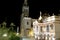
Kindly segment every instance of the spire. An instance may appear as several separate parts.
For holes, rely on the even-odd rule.
[[[28,2],[27,4],[27,0],[24,0],[24,5],[26,5],[27,7]]]
[[[29,15],[29,6],[27,6],[28,2],[27,1],[29,0],[24,0],[24,2],[22,10],[22,14],[24,14],[23,17],[28,17]]]
[[[43,19],[42,18],[41,16],[42,12],[40,10],[40,15],[39,20]]]

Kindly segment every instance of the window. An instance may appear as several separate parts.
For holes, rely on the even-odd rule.
[[[29,25],[29,22],[27,22],[27,25]]]
[[[47,32],[49,32],[49,26],[47,24]]]
[[[41,27],[41,33],[42,31],[42,25]]]
[[[51,29],[53,29],[53,25],[50,25]]]

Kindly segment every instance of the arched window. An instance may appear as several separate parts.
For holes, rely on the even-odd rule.
[[[47,25],[47,32],[49,32],[49,25]]]
[[[41,27],[41,33],[42,31],[42,25]]]
[[[53,24],[50,25],[51,29],[53,29]]]
[[[29,25],[29,22],[27,20],[27,25]]]

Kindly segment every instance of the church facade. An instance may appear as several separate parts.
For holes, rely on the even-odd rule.
[[[40,35],[40,33],[42,33],[43,34],[43,31],[46,35],[47,33],[48,31],[48,37],[51,39],[51,37],[53,37],[57,39],[58,38],[60,38],[60,34],[59,36],[60,32],[60,29],[59,31],[60,27],[60,16],[55,16],[55,21],[51,23],[52,24],[50,26],[46,24],[50,24],[50,23],[45,23],[45,21],[43,21],[44,23],[41,22],[40,24],[40,21],[37,19],[31,19],[33,18],[29,17],[29,6],[27,2],[27,0],[24,0],[24,3],[22,8],[21,21],[21,27],[20,25],[21,29],[21,37],[28,37],[35,36],[36,37],[33,32],[34,32],[34,31],[35,30],[33,29],[35,25],[37,26],[44,27],[42,29],[44,30],[39,29],[38,31],[37,30],[36,28],[35,32],[36,31],[38,32],[41,32],[38,34]],[[36,21],[37,20],[37,21],[39,25],[38,25],[34,24],[36,25],[32,24]],[[50,18],[47,16],[47,17],[43,16],[46,18]],[[41,13],[40,15],[40,20],[41,18]],[[47,36],[45,36],[45,40],[46,38]],[[50,17],[51,19],[52,17],[53,16]],[[46,20],[49,21],[51,20]],[[52,34],[54,35],[49,35]],[[39,40],[39,36],[38,37]],[[43,18],[43,20],[44,20],[44,19]],[[52,19],[52,20],[53,20],[54,19]],[[31,33],[31,31],[32,31],[32,32]],[[45,35],[43,35],[43,36],[44,36]]]

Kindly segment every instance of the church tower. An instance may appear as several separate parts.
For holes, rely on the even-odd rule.
[[[24,0],[24,2],[22,8],[21,20],[21,22],[24,17],[28,17],[29,15],[29,8],[27,0]]]
[[[22,13],[24,17],[28,17],[29,15],[29,8],[27,0],[24,0],[24,3],[22,9]]]
[[[26,38],[29,34],[29,30],[31,29],[31,18],[29,16],[29,7],[27,1],[29,0],[24,0],[24,3],[22,8],[21,21],[21,27],[20,25],[21,29],[21,34],[23,38],[25,36]]]
[[[20,19],[21,24],[21,28],[22,26],[23,18],[26,17],[30,16],[29,15],[29,8],[27,0],[24,0],[24,2],[22,8],[21,20]]]

